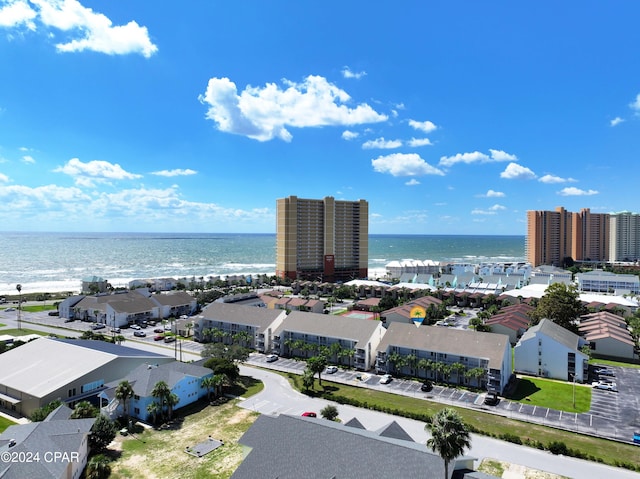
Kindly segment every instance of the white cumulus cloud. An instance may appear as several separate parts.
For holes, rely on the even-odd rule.
[[[629,106],[631,109],[638,113],[640,113],[640,94],[638,94],[635,99]]]
[[[11,28],[18,27],[23,25],[28,29],[33,31],[37,28],[33,20],[34,20],[37,15],[26,0],[11,1],[0,9],[0,27]]]
[[[610,120],[610,126],[613,127],[614,127],[625,121],[625,120],[620,117],[613,118],[615,119]]]
[[[409,125],[413,128],[428,134],[434,131],[438,128],[433,122],[429,121],[418,121],[411,119],[409,121]]]
[[[197,171],[190,169],[174,169],[170,170],[163,170],[152,172],[153,175],[167,177],[184,176],[188,176],[197,174]]]
[[[84,163],[77,158],[72,158],[63,166],[57,168],[53,171],[66,174],[74,178],[77,185],[86,186],[93,186],[96,182],[100,183],[110,180],[124,180],[141,178],[142,175],[130,173],[126,171],[118,164],[113,164],[106,161],[99,160],[95,160]]]
[[[562,196],[589,196],[598,194],[599,192],[595,190],[584,190],[574,187],[568,187],[559,191],[558,194]]]
[[[386,115],[378,113],[370,106],[363,103],[352,108],[346,105],[352,99],[345,91],[332,84],[322,77],[309,75],[300,84],[284,80],[285,89],[271,82],[263,87],[255,87],[247,86],[239,95],[235,84],[227,78],[210,78],[205,93],[199,96],[200,101],[209,106],[206,117],[214,121],[218,129],[223,132],[241,135],[260,141],[268,141],[275,138],[291,142],[292,136],[287,127],[305,128],[310,127],[357,125],[384,121],[388,119]]]
[[[347,66],[345,66],[342,71],[342,74],[344,78],[348,78],[359,79],[368,74],[364,71],[358,72],[354,72]]]
[[[376,159],[372,160],[372,165],[375,171],[381,173],[387,173],[393,176],[408,176],[437,175],[444,176],[444,172],[429,164],[417,154],[413,153],[408,154],[404,153],[396,153],[384,156],[381,156]]]
[[[6,175],[2,173],[0,173],[0,182],[4,182],[5,183],[9,182],[9,177]]]
[[[367,141],[361,145],[363,149],[393,149],[398,148],[402,146],[402,140],[386,140],[382,137],[376,139]]]
[[[407,143],[410,147],[414,147],[429,146],[433,144],[428,138],[411,138]]]
[[[445,157],[441,157],[439,165],[449,167],[459,163],[469,164],[476,163],[484,163],[510,161],[518,161],[516,156],[500,150],[489,149],[490,155],[478,151],[462,153],[459,153],[453,156]]]
[[[408,186],[414,186],[422,184],[420,182],[414,178],[413,178],[406,182],[405,181],[405,185]]]
[[[536,177],[535,173],[530,169],[516,163],[510,163],[506,168],[500,175],[501,178],[508,179],[524,179],[526,180],[531,179],[535,179]]]
[[[356,138],[360,135],[359,134],[358,132],[354,132],[349,130],[345,130],[342,134],[341,137],[346,140],[351,140]]]
[[[32,164],[36,162],[34,158],[32,156],[28,155],[24,155],[22,158],[23,163]]]
[[[538,182],[539,181],[543,183],[550,184],[554,184],[571,182],[575,182],[578,181],[574,179],[569,177],[570,178],[564,178],[549,174],[548,174],[539,178]]]
[[[30,4],[25,1],[20,0],[10,3],[0,11],[0,26],[8,28],[17,27],[24,24],[31,30],[44,29],[48,31],[53,28],[73,37],[70,41],[55,44],[59,52],[75,52],[87,50],[113,55],[138,53],[148,58],[157,51],[157,46],[151,41],[147,28],[132,20],[124,25],[116,25],[106,16],[82,5],[78,0],[30,0]]]
[[[482,196],[489,198],[496,197],[494,198],[501,197],[505,197],[505,195],[503,192],[495,191],[491,189],[489,189],[485,195]]]

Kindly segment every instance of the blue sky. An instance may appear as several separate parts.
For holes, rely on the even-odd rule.
[[[590,208],[592,212],[637,211],[636,191],[640,138],[640,3],[635,1],[497,2],[275,1],[108,1],[0,0],[0,229],[7,231],[275,232],[275,199],[288,196],[370,201],[370,233],[443,234],[525,234],[527,209]]]

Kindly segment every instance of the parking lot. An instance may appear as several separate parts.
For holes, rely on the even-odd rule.
[[[545,426],[556,427],[584,434],[588,434],[631,442],[634,431],[640,431],[640,402],[636,394],[640,391],[640,369],[612,367],[619,392],[593,389],[591,410],[586,413],[576,413],[556,410],[523,403],[501,398],[496,406],[489,406],[484,404],[485,393],[473,392],[435,384],[430,392],[421,391],[421,382],[411,380],[395,378],[388,384],[380,384],[381,375],[339,368],[337,372],[332,374],[322,373],[323,381],[330,381],[415,397],[451,405],[476,409],[514,419],[537,423]],[[249,363],[276,370],[301,374],[306,366],[306,362],[282,357],[275,362],[266,363],[264,355],[255,353],[250,356]]]

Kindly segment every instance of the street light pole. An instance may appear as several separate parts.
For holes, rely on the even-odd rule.
[[[21,329],[21,290],[22,288],[21,284],[16,284],[16,288],[19,294],[18,309],[17,321],[17,325],[19,330]]]

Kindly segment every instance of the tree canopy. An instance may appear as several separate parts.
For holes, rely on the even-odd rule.
[[[465,449],[469,448],[471,444],[470,439],[470,434],[466,426],[457,412],[450,408],[444,408],[436,413],[424,429],[431,433],[431,438],[428,439],[427,445],[433,452],[437,452],[444,461],[445,467],[445,479],[449,479],[448,469],[449,463],[457,457],[463,454]]]
[[[543,297],[539,300],[535,310],[530,314],[535,325],[545,318],[550,319],[555,323],[573,332],[577,333],[578,329],[575,321],[583,314],[587,312],[580,300],[577,288],[573,285],[568,286],[563,283],[554,283],[547,288]]]

